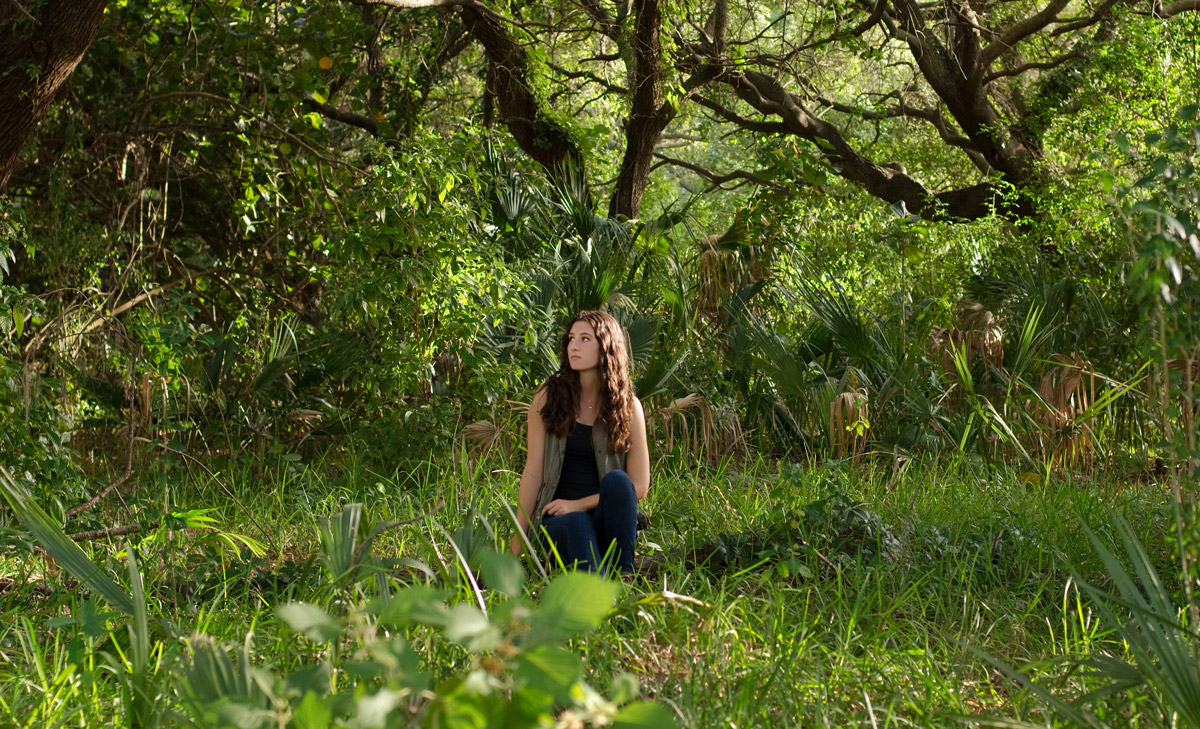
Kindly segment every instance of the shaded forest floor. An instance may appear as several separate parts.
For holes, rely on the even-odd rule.
[[[1091,608],[1077,578],[1104,586],[1106,576],[1086,537],[1085,525],[1111,545],[1118,544],[1114,515],[1130,523],[1163,574],[1174,574],[1169,540],[1172,511],[1163,487],[1100,478],[1042,482],[1012,470],[960,463],[912,463],[902,474],[843,462],[809,466],[761,462],[717,467],[662,461],[645,507],[652,525],[639,536],[639,576],[624,586],[615,611],[593,632],[568,644],[582,657],[590,685],[605,686],[622,671],[637,676],[642,696],[665,703],[685,727],[872,726],[962,726],[956,717],[982,714],[1044,722],[1041,704],[982,655],[1033,670],[1068,697],[1090,688],[1064,661],[1123,649]],[[353,610],[353,593],[369,597],[371,584],[350,586],[342,597],[315,560],[320,519],[358,501],[370,523],[401,522],[378,536],[373,548],[394,588],[410,582],[443,584],[469,603],[471,590],[454,578],[451,539],[469,561],[473,550],[506,544],[511,522],[504,504],[512,501],[518,478],[507,463],[447,458],[418,475],[382,474],[353,454],[306,466],[283,455],[268,467],[165,473],[155,494],[115,498],[89,517],[92,526],[126,522],[159,509],[158,526],[130,536],[140,561],[150,614],[184,634],[204,633],[239,646],[253,630],[255,657],[283,670],[311,655],[311,648],[281,625],[274,611],[282,603],[298,599]],[[87,663],[104,648],[104,617],[72,580],[18,538],[11,523],[0,559],[0,707],[20,725],[104,726],[121,721],[123,701],[116,682],[88,674]],[[428,644],[420,659],[435,678],[463,671],[477,658],[457,648]],[[1127,702],[1111,724],[1149,727],[1159,719]],[[529,562],[528,597],[535,600],[547,582]],[[85,543],[98,561],[116,554],[123,544]],[[171,712],[179,689],[167,687],[161,711]],[[236,535],[251,537],[266,549],[256,557]],[[203,515],[219,522],[197,529]]]

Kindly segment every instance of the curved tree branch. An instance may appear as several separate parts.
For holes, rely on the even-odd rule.
[[[1160,13],[1162,17],[1172,17],[1187,12],[1196,11],[1200,11],[1200,0],[1178,0],[1162,7]]]
[[[724,120],[732,123],[743,129],[768,134],[789,134],[788,126],[780,122],[750,119],[724,106],[701,95],[694,96],[697,104],[711,110]]]
[[[373,136],[379,136],[378,122],[372,117],[344,110],[327,103],[321,103],[310,98],[304,100],[305,107],[311,111],[315,111],[325,117],[366,131]]]
[[[1106,0],[1093,14],[1085,18],[1067,21],[1063,24],[1050,31],[1049,36],[1054,37],[1086,28],[1094,25],[1110,16],[1112,8],[1120,2],[1127,2],[1130,0]]]
[[[1004,69],[990,74],[983,79],[983,86],[1001,78],[1018,76],[1032,70],[1046,70],[1053,69],[1069,61],[1083,58],[1084,56],[1081,49],[1077,48],[1050,61],[1025,63],[1010,69]]]
[[[778,191],[787,191],[787,187],[771,181],[757,174],[742,170],[737,170],[724,174],[718,174],[699,165],[659,153],[655,153],[655,158],[660,159],[662,163],[680,167],[693,172],[707,180],[711,183],[712,188],[716,188],[733,181],[742,180],[763,187]]]
[[[385,6],[406,9],[413,9],[462,5],[470,0],[347,0],[350,4],[362,6]]]
[[[597,0],[581,0],[581,5],[585,11],[596,23],[599,28],[601,33],[610,39],[619,42],[622,30],[621,24],[610,15],[606,11]]]
[[[669,100],[664,97],[663,86],[664,61],[661,34],[662,21],[661,0],[634,0],[634,53],[636,61],[630,114],[625,127],[626,146],[621,168],[610,201],[609,216],[636,217],[649,179],[654,152],[665,128],[677,115],[681,104],[698,89],[717,77],[721,72],[719,61],[701,65],[683,84],[683,96]],[[727,0],[717,0],[710,22],[713,47],[724,49],[727,20]]]
[[[547,115],[529,84],[529,65],[525,50],[497,21],[491,11],[485,11],[472,2],[460,5],[460,16],[471,35],[482,45],[489,61],[488,93],[494,98],[499,117],[522,150],[544,168],[553,179],[560,179],[567,168],[584,169],[583,156],[570,132]]]
[[[896,165],[886,165],[875,163],[854,149],[836,127],[812,114],[801,101],[785,89],[776,79],[760,72],[745,71],[726,75],[722,78],[740,98],[761,113],[778,117],[789,134],[814,142],[825,158],[841,177],[859,186],[874,196],[891,203],[903,203],[909,211],[929,219],[977,219],[994,213],[999,193],[991,182],[986,182],[956,190],[940,191],[927,188]]]
[[[1034,15],[1023,20],[1003,31],[984,49],[980,64],[982,69],[988,68],[1001,56],[1022,40],[1046,27],[1056,20],[1060,12],[1069,4],[1070,0],[1050,0],[1046,7]]]
[[[0,99],[4,99],[0,106],[0,191],[4,190],[16,168],[21,147],[45,114],[58,90],[68,79],[90,46],[98,31],[108,0],[49,0],[38,4],[35,17],[19,3],[11,0],[0,3]]]

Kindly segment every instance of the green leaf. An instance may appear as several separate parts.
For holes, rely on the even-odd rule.
[[[530,644],[560,640],[596,627],[610,611],[621,589],[619,584],[589,573],[574,572],[559,576],[548,586],[543,596],[541,606],[531,618]]]
[[[293,711],[292,718],[293,725],[298,729],[325,729],[329,726],[332,719],[332,713],[313,691],[308,691]]]
[[[331,666],[328,661],[323,661],[317,664],[302,666],[291,672],[285,680],[286,685],[291,688],[303,693],[314,692],[320,694],[329,691],[330,682]]]
[[[510,554],[492,551],[489,550],[483,554],[481,571],[483,579],[488,586],[510,597],[515,597],[520,594],[525,580],[525,573],[518,559]]]
[[[78,581],[103,598],[115,608],[130,616],[134,615],[134,605],[130,594],[116,583],[108,573],[94,563],[63,531],[61,527],[42,510],[27,491],[15,483],[6,469],[0,466],[0,489],[19,520],[32,534],[34,538],[59,565]]]
[[[451,608],[444,632],[447,638],[464,645],[471,650],[487,650],[498,644],[500,637],[499,630],[492,625],[485,614],[473,605],[461,603]]]
[[[613,719],[613,727],[617,729],[624,727],[643,727],[647,729],[664,729],[677,726],[674,716],[664,705],[649,701],[637,701],[622,708]]]
[[[365,729],[383,729],[387,724],[388,718],[405,697],[404,693],[382,688],[380,691],[360,697],[357,702],[357,713],[351,725]]]
[[[315,642],[322,643],[330,642],[340,635],[342,628],[339,622],[317,606],[301,602],[294,602],[283,605],[277,609],[277,616],[295,630]]]
[[[107,612],[101,612],[93,599],[88,599],[81,603],[74,615],[50,619],[45,622],[45,626],[52,629],[59,629],[73,626],[78,628],[86,635],[93,638],[100,638],[106,636],[108,632],[106,621],[117,613]]]
[[[449,616],[449,612],[444,603],[448,597],[448,592],[424,585],[415,585],[399,591],[389,600],[379,617],[380,626],[402,628],[416,622],[430,625],[445,626]]]
[[[517,681],[550,695],[556,701],[563,703],[569,701],[571,689],[582,673],[582,664],[576,655],[560,647],[544,645],[522,653],[517,657],[514,673]]]
[[[433,726],[443,726],[449,729],[485,729],[489,726],[488,715],[491,702],[490,697],[471,691],[463,691],[460,684],[459,690],[450,695],[444,696],[440,708],[442,720],[433,724]],[[449,694],[449,691],[438,691],[443,694]]]
[[[627,671],[614,676],[611,682],[609,692],[609,697],[612,702],[619,705],[624,704],[636,698],[640,692],[639,683],[637,677]]]
[[[382,675],[387,672],[387,666],[375,660],[361,660],[347,659],[341,663],[342,669],[349,675],[357,679],[361,679],[370,680]]]
[[[341,511],[319,520],[320,555],[323,563],[332,579],[337,580],[347,575],[354,566],[359,544],[358,539],[363,521],[363,508],[361,503],[347,504]]]

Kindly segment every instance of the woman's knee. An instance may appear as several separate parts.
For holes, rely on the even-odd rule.
[[[624,492],[634,493],[635,489],[632,480],[624,470],[616,469],[606,474],[601,481],[600,486],[600,491],[603,495],[606,491],[611,492],[626,493]]]
[[[570,512],[553,516],[543,517],[542,526],[552,537],[556,538],[574,532],[593,527],[590,515],[585,512]]]
[[[617,488],[622,489],[630,489],[634,488],[634,482],[625,471],[618,469],[612,471],[608,471],[604,478],[600,479],[600,490]]]

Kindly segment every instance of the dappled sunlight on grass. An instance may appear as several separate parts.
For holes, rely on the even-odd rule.
[[[664,702],[684,726],[957,725],[953,715],[1038,716],[1041,704],[967,648],[975,647],[1016,666],[1041,661],[1043,674],[1077,695],[1089,682],[1052,661],[1116,647],[1111,630],[1091,611],[1070,574],[1103,584],[1104,572],[1085,537],[1084,524],[1111,542],[1110,509],[1131,523],[1157,559],[1167,559],[1168,496],[1155,487],[1120,488],[1118,484],[1026,483],[1017,473],[941,461],[910,469],[899,478],[882,468],[834,463],[806,466],[759,461],[740,468],[658,463],[656,481],[644,506],[652,525],[639,537],[639,575],[598,630],[570,643],[583,659],[590,685],[603,686],[625,671],[638,677],[642,696]],[[465,582],[459,558],[473,565],[475,550],[506,544],[512,527],[503,503],[513,501],[517,478],[500,463],[461,461],[450,474],[431,467],[419,475],[373,473],[351,464],[304,470],[292,465],[225,476],[227,490],[202,482],[180,484],[172,497],[181,504],[216,505],[222,531],[249,535],[269,546],[263,557],[217,551],[202,530],[175,531],[136,546],[152,611],[190,630],[237,643],[253,628],[255,656],[283,670],[321,657],[280,631],[273,610],[291,600],[319,600],[350,608],[375,593],[375,577],[325,584],[315,544],[319,518],[361,502],[365,519],[399,525],[380,532],[372,545],[373,564],[393,583],[439,583],[464,602],[494,605],[499,597],[483,578]],[[33,701],[62,717],[61,695],[28,688],[21,677],[66,656],[63,628],[47,627],[46,619],[76,614],[84,598],[68,577],[44,572],[44,558],[12,544],[0,560],[0,576],[13,584],[0,594],[0,611],[30,616],[29,623],[0,637],[7,660],[0,670],[0,701]],[[469,668],[471,655],[417,630],[408,639],[436,677]],[[528,592],[536,598],[545,587],[535,571]],[[473,515],[482,516],[469,533],[460,529]],[[33,640],[45,651],[20,650]]]

